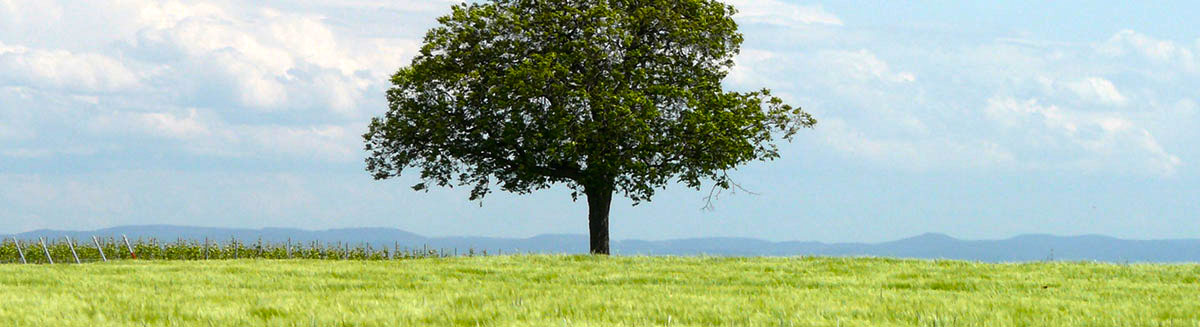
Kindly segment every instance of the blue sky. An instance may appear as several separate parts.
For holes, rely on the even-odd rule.
[[[1195,2],[877,2],[808,2],[773,0],[728,0],[742,11],[737,17],[747,40],[726,85],[738,91],[767,87],[815,115],[821,123],[781,147],[783,157],[775,162],[750,164],[732,174],[754,193],[722,196],[711,211],[701,210],[705,193],[674,185],[644,205],[614,202],[612,228],[614,239],[662,239],[704,236],[753,237],[774,240],[885,241],[933,231],[971,239],[1003,238],[1023,233],[1100,234],[1139,239],[1200,237],[1200,152],[1195,144],[1200,137],[1200,26],[1180,13],[1200,11]],[[293,227],[311,229],[370,226],[395,227],[427,235],[476,235],[514,237],[586,231],[586,202],[570,202],[569,190],[555,188],[524,196],[497,193],[480,202],[467,202],[464,188],[411,192],[412,177],[377,182],[363,171],[361,137],[369,118],[385,111],[386,77],[410,60],[424,33],[453,2],[428,0],[278,1],[0,1],[0,234],[37,229],[89,229],[131,224],[170,224],[233,227]]]

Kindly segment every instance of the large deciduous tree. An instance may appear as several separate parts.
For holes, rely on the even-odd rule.
[[[725,172],[751,160],[770,160],[780,156],[773,142],[778,138],[788,140],[801,129],[817,123],[809,114],[772,96],[767,88],[753,92],[726,92],[720,84],[733,65],[743,39],[732,16],[736,9],[715,0],[497,0],[453,6],[451,14],[438,18],[439,25],[428,31],[418,55],[391,77],[387,114],[373,119],[365,136],[368,170],[377,180],[398,176],[407,168],[419,168],[422,182],[412,188],[422,190],[430,186],[472,186],[470,200],[482,198],[494,187],[523,195],[561,182],[573,190],[572,196],[585,195],[589,207],[590,247],[593,254],[609,254],[608,215],[614,192],[635,202],[649,201],[657,189],[675,181],[696,189],[706,182],[723,189],[734,185]]]

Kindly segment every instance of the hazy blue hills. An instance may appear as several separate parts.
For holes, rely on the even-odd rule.
[[[1096,235],[1071,236],[1025,235],[999,240],[962,240],[945,235],[931,233],[889,242],[869,243],[776,242],[747,238],[700,238],[654,241],[632,240],[614,241],[613,246],[614,253],[628,255],[700,255],[775,256],[868,256],[935,259],[939,258],[994,262],[1057,260],[1123,262],[1200,262],[1200,239],[1152,240],[1128,240]],[[462,253],[469,249],[527,253],[587,253],[588,242],[587,235],[541,235],[523,239],[479,237],[427,237],[393,228],[361,228],[314,231],[282,228],[239,229],[153,225],[149,226],[125,226],[89,231],[66,231],[42,230],[3,236],[29,240],[40,238],[60,239],[66,236],[87,241],[93,236],[118,238],[125,234],[131,239],[156,239],[166,241],[187,240],[225,242],[235,238],[244,242],[254,242],[260,239],[266,242],[339,243],[354,245],[369,244],[376,247],[397,245],[409,248],[457,249]]]

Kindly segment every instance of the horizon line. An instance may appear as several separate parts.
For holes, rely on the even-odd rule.
[[[469,235],[429,236],[395,227],[378,226],[370,227],[349,227],[318,229],[310,229],[291,227],[263,227],[259,228],[237,227],[222,227],[191,225],[152,224],[140,224],[136,225],[122,225],[86,230],[65,230],[46,228],[37,229],[14,233],[0,234],[3,237],[15,237],[21,234],[26,234],[52,232],[75,233],[97,232],[110,229],[148,227],[158,227],[231,230],[250,231],[287,230],[305,232],[325,232],[364,229],[392,230],[412,234],[426,239],[453,238],[477,238],[511,240],[524,240],[547,236],[575,236],[586,237],[587,234],[577,233],[543,233],[525,237],[504,237]],[[986,239],[970,239],[957,237],[941,232],[926,232],[914,235],[891,240],[872,242],[850,242],[842,241],[830,242],[807,240],[794,240],[776,241],[753,237],[733,236],[704,236],[673,238],[655,240],[637,239],[613,239],[618,242],[630,241],[653,242],[663,242],[708,239],[737,239],[758,241],[777,244],[784,243],[854,244],[882,244],[929,237],[943,237],[958,241],[1007,241],[1023,237],[1038,236],[1046,236],[1060,238],[1098,237],[1124,241],[1200,241],[1200,238],[1169,238],[1147,239],[1130,239],[1101,234],[1086,234],[1060,235],[1048,233],[1028,233],[1018,234],[1004,238]]]

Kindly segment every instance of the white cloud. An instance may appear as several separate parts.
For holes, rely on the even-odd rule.
[[[1008,149],[992,141],[960,139],[941,136],[917,138],[907,137],[885,137],[873,136],[853,127],[843,119],[834,118],[822,120],[817,129],[825,143],[843,153],[885,164],[891,167],[918,171],[971,168],[980,169],[1008,169],[1019,168],[1014,156]]]
[[[418,42],[411,38],[384,38],[355,36],[352,30],[335,30],[322,15],[283,11],[271,8],[226,6],[203,3],[145,2],[130,9],[138,12],[136,33],[128,41],[134,53],[163,66],[158,78],[173,84],[192,85],[191,93],[209,103],[226,103],[268,112],[301,108],[326,110],[349,117],[361,117],[363,98],[368,90],[386,88],[387,77],[415,52]]]
[[[359,124],[343,125],[331,125],[327,124],[292,126],[272,124],[231,124],[217,120],[210,114],[194,108],[180,111],[132,113],[119,112],[98,116],[88,123],[88,127],[93,133],[104,134],[117,133],[135,137],[146,136],[176,142],[185,153],[229,157],[256,158],[299,158],[316,161],[337,162],[347,162],[359,159],[360,140],[357,132],[353,132]]]
[[[1055,129],[1060,129],[1070,134],[1076,133],[1079,128],[1074,119],[1070,119],[1056,106],[1041,106],[1034,98],[1023,102],[1013,98],[994,98],[988,100],[988,105],[984,112],[992,119],[998,121],[1009,127],[1016,127],[1031,115],[1039,117],[1038,121],[1044,122],[1046,126]]]
[[[113,43],[130,55],[115,59],[100,55],[106,50],[87,50],[36,51],[0,43],[0,52],[9,55],[7,68],[21,70],[21,74],[6,75],[36,77],[42,84],[33,84],[33,78],[24,78],[15,83],[60,86],[68,84],[103,90],[135,86],[128,82],[135,77],[128,67],[139,68],[138,76],[154,80],[155,85],[172,84],[170,92],[178,93],[180,84],[195,84],[197,88],[190,90],[210,102],[224,98],[231,104],[271,111],[302,107],[323,107],[351,116],[361,114],[360,99],[368,88],[383,88],[388,75],[401,65],[417,46],[416,39],[358,37],[348,31],[334,32],[320,15],[286,12],[262,7],[228,5],[210,2],[145,1],[124,1],[95,8],[74,4],[64,13],[61,6],[51,6],[58,10],[19,8],[18,16],[42,12],[58,12],[61,19],[46,21],[50,25],[60,25],[88,17],[73,17],[82,12],[94,12],[113,19],[101,29],[108,29],[109,49]],[[445,3],[434,5],[423,1],[423,6],[445,8]],[[17,60],[12,58],[14,54],[25,54]],[[364,1],[363,6],[375,5]]]
[[[1198,104],[1193,99],[1180,99],[1180,100],[1169,106],[1168,112],[1172,117],[1185,118],[1192,118],[1200,112],[1200,104]]]
[[[348,8],[370,10],[386,10],[410,12],[419,12],[426,13],[430,12],[443,13],[447,11],[449,6],[455,4],[463,3],[465,1],[459,0],[274,0],[281,5],[291,5],[303,7],[325,7]]]
[[[136,1],[128,3],[133,6],[132,11],[137,20],[137,24],[142,28],[161,29],[168,29],[185,20],[200,17],[209,17],[218,19],[230,16],[226,10],[217,5],[210,3],[197,2],[183,3],[176,1]]]
[[[806,6],[792,4],[777,0],[724,0],[728,4],[733,5],[739,12],[733,17],[741,22],[776,25],[790,27],[797,27],[812,24],[840,25],[844,24],[837,16],[826,11],[820,6]]]
[[[0,19],[0,26],[19,26],[23,25],[57,21],[63,16],[63,9],[56,1],[34,1],[12,0],[0,0]]]
[[[17,85],[30,85],[42,88],[50,88],[86,92],[99,92],[124,90],[137,86],[139,80],[138,76],[120,62],[109,57],[93,53],[74,53],[63,50],[32,49],[18,45],[10,45],[0,42],[0,83],[6,82]]]
[[[195,68],[223,71],[226,78],[218,77],[206,82],[212,83],[215,88],[232,87],[231,92],[236,95],[241,105],[252,107],[265,111],[276,111],[286,109],[285,104],[289,97],[284,84],[288,76],[285,67],[270,67],[270,65],[261,65],[251,57],[246,56],[247,53],[233,50],[208,53],[195,59],[202,63]],[[278,60],[282,61],[287,57],[283,57]]]
[[[1094,113],[1067,110],[1054,105],[1042,105],[1036,99],[1020,100],[1009,97],[990,98],[984,112],[991,118],[1014,132],[1029,136],[1021,146],[1034,151],[1055,150],[1063,157],[1045,156],[1036,159],[1053,162],[1057,161],[1070,167],[1094,170],[1131,170],[1171,176],[1183,162],[1179,157],[1168,152],[1149,131],[1131,120],[1114,113]]]
[[[276,126],[248,126],[239,128],[239,133],[243,134],[245,139],[255,151],[266,153],[279,154],[295,157],[337,162],[348,162],[358,160],[359,156],[360,141],[357,133],[352,133],[350,127],[344,126],[326,125],[300,128],[296,127]]]
[[[270,39],[287,53],[293,55],[300,61],[311,63],[323,68],[334,69],[344,75],[351,75],[360,70],[367,68],[356,59],[346,53],[339,44],[339,40],[327,26],[320,21],[321,17],[309,17],[268,12],[266,16],[271,18],[272,22],[267,26],[265,36]]]
[[[1147,58],[1155,62],[1173,65],[1190,72],[1196,71],[1197,65],[1197,58],[1192,50],[1168,40],[1159,40],[1131,30],[1122,30],[1097,47],[1100,52],[1113,56],[1123,56],[1132,52]]]
[[[730,82],[741,85],[746,85],[752,88],[774,83],[767,83],[769,80],[766,73],[771,70],[772,66],[778,66],[779,64],[775,59],[779,57],[775,52],[759,49],[748,48],[742,50],[734,59],[734,64],[727,77]]]
[[[319,89],[327,90],[322,95],[323,102],[327,103],[332,110],[348,115],[353,113],[357,106],[359,101],[363,98],[365,89],[369,86],[369,82],[363,79],[351,78],[344,75],[328,74],[323,74],[313,79],[312,84]]]
[[[135,118],[138,124],[157,134],[174,138],[185,139],[204,137],[212,134],[208,126],[201,122],[195,109],[190,109],[185,117],[181,117],[167,113],[147,113],[137,114]]]
[[[1095,77],[1092,77],[1070,83],[1066,86],[1071,90],[1075,92],[1079,97],[1085,100],[1097,103],[1113,105],[1123,105],[1127,102],[1127,98],[1118,91],[1112,82],[1102,78]]]
[[[916,76],[909,72],[896,72],[891,69],[888,63],[880,59],[873,53],[864,49],[856,51],[845,51],[839,50],[823,51],[818,54],[819,61],[835,69],[838,75],[859,80],[877,80],[894,83],[908,83],[916,81]]]
[[[247,31],[252,31],[254,26],[235,26],[240,20],[215,7],[199,5],[193,7],[173,6],[158,7],[153,5],[145,8],[142,16],[148,25],[139,34],[138,46],[160,46],[176,50],[183,58],[184,70],[175,72],[190,75],[213,76],[211,82],[218,89],[231,86],[231,95],[236,95],[239,104],[268,110],[278,110],[288,100],[283,83],[290,77],[288,72],[295,64],[292,54],[286,50],[265,45]]]
[[[110,111],[106,113],[98,113],[86,122],[87,130],[99,134],[143,134],[178,139],[189,138],[190,135],[196,135],[199,130],[207,133],[208,128],[198,121],[195,110],[189,110],[185,115],[168,112],[140,112]]]

